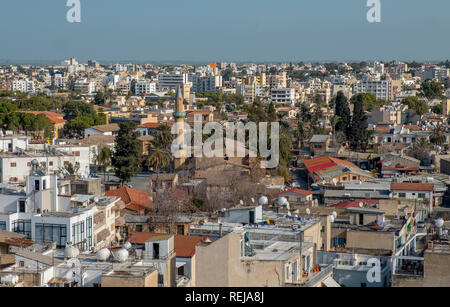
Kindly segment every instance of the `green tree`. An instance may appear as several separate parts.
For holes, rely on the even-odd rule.
[[[340,131],[346,134],[350,125],[351,118],[349,105],[346,97],[342,91],[338,91],[337,95],[335,98],[335,115],[340,117],[338,122],[337,122],[335,130],[339,132]]]
[[[97,162],[103,166],[104,170],[104,182],[106,182],[106,175],[108,167],[112,166],[111,165],[111,151],[109,148],[105,147],[103,147],[99,153],[96,158],[96,162]]]
[[[443,97],[444,87],[440,82],[438,82],[430,80],[426,80],[422,82],[421,87],[421,93],[426,99],[430,100],[435,99],[439,99]]]
[[[426,102],[422,100],[421,100],[416,96],[411,96],[402,100],[402,104],[408,105],[408,108],[411,109],[415,110],[418,115],[422,115],[426,114],[429,110],[429,108]]]
[[[350,145],[351,149],[358,151],[362,150],[366,150],[369,143],[370,135],[370,131],[367,130],[368,126],[367,119],[363,106],[364,96],[358,96],[354,101],[354,110],[352,120],[348,132],[348,138]]]
[[[116,144],[112,159],[112,165],[115,169],[116,176],[120,178],[122,186],[141,170],[140,164],[141,156],[140,146],[138,138],[138,133],[135,132],[136,124],[131,121],[120,123],[120,129],[117,137],[116,138]]]
[[[430,134],[430,141],[432,144],[441,146],[445,144],[446,138],[445,134],[446,132],[445,128],[442,126],[440,125],[433,129],[431,136]]]

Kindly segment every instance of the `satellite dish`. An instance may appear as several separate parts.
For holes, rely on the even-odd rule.
[[[240,205],[243,205],[244,204],[243,200],[240,200]]]
[[[99,250],[96,255],[98,261],[106,261],[111,255],[110,249],[104,248],[100,250]]]
[[[363,202],[359,202],[359,207],[362,208],[363,208],[364,204]]]
[[[130,250],[132,248],[132,244],[130,242],[126,242],[123,247],[124,248],[127,250]]]
[[[67,245],[64,251],[64,257],[67,258],[77,258],[80,253],[78,249],[79,248],[73,247],[75,246],[71,246]]]
[[[253,198],[251,198],[252,203],[255,203],[255,199]]]
[[[290,205],[289,202],[285,201],[287,202],[285,204],[287,209],[289,210],[290,209]]]
[[[334,211],[330,214],[334,217],[335,220],[337,216],[337,212],[335,211]]]
[[[441,228],[442,228],[444,224],[444,220],[442,218],[438,218],[440,219],[435,220],[435,223],[436,227]]]
[[[287,201],[288,200],[284,197],[280,197],[279,199],[278,197],[277,204],[281,206],[285,205],[285,204]]]
[[[97,197],[95,197],[94,200],[94,202],[98,203],[99,202],[99,198]]]
[[[311,212],[309,208],[306,208],[306,212],[309,216],[311,213]]]
[[[268,203],[268,198],[265,196],[261,196],[258,201],[259,205],[267,205]]]
[[[129,252],[125,249],[123,248],[118,251],[114,253],[114,258],[119,262],[124,262],[128,259],[129,255]]]
[[[330,219],[331,223],[334,223],[335,219],[336,218],[332,215],[330,215]]]

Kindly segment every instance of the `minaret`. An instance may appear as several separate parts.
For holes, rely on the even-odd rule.
[[[177,137],[182,140],[176,144],[179,146],[181,155],[180,158],[175,158],[174,165],[175,169],[177,169],[184,165],[186,161],[186,148],[184,138],[184,125],[186,114],[184,107],[184,100],[181,88],[179,85],[176,92],[176,106],[174,114],[175,121],[178,125],[178,133]]]

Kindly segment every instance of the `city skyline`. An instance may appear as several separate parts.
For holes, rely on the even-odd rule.
[[[370,23],[365,19],[368,8],[365,1],[349,1],[342,3],[326,0],[314,2],[310,1],[295,2],[290,0],[276,1],[247,1],[243,4],[233,0],[225,4],[203,0],[187,3],[177,0],[161,3],[136,0],[134,5],[125,5],[117,0],[109,1],[88,2],[81,0],[81,23],[67,23],[66,18],[67,9],[65,1],[49,1],[43,4],[20,0],[7,2],[0,14],[3,26],[0,30],[3,40],[0,62],[31,62],[54,63],[72,56],[84,61],[95,59],[104,62],[116,62],[203,63],[211,61],[258,62],[333,61],[396,60],[432,62],[446,60],[450,43],[444,40],[448,26],[445,13],[450,10],[450,2],[439,0],[429,3],[417,0],[392,2],[382,1],[382,22]]]

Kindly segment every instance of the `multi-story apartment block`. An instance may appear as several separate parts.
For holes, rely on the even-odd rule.
[[[357,82],[356,89],[356,93],[371,93],[375,95],[377,99],[386,100],[390,101],[394,98],[393,94],[392,84],[392,80],[370,80],[361,80]]]
[[[285,104],[289,104],[293,105],[295,102],[295,89],[291,88],[274,88],[270,90],[270,101],[274,103]]]
[[[135,94],[138,95],[155,93],[156,91],[156,83],[148,81],[142,80],[138,82],[137,81],[135,88]]]
[[[18,91],[28,93],[33,92],[36,90],[35,83],[34,81],[31,81],[27,79],[23,80],[16,80],[12,82],[12,86],[11,87],[12,91]]]
[[[74,90],[75,92],[79,92],[83,94],[90,94],[94,93],[96,89],[95,84],[95,82],[91,81],[90,81],[87,79],[77,79],[74,85]]]
[[[174,89],[178,86],[182,86],[184,84],[189,82],[188,78],[188,74],[180,73],[162,73],[158,75],[158,84],[160,88],[163,88]]]

